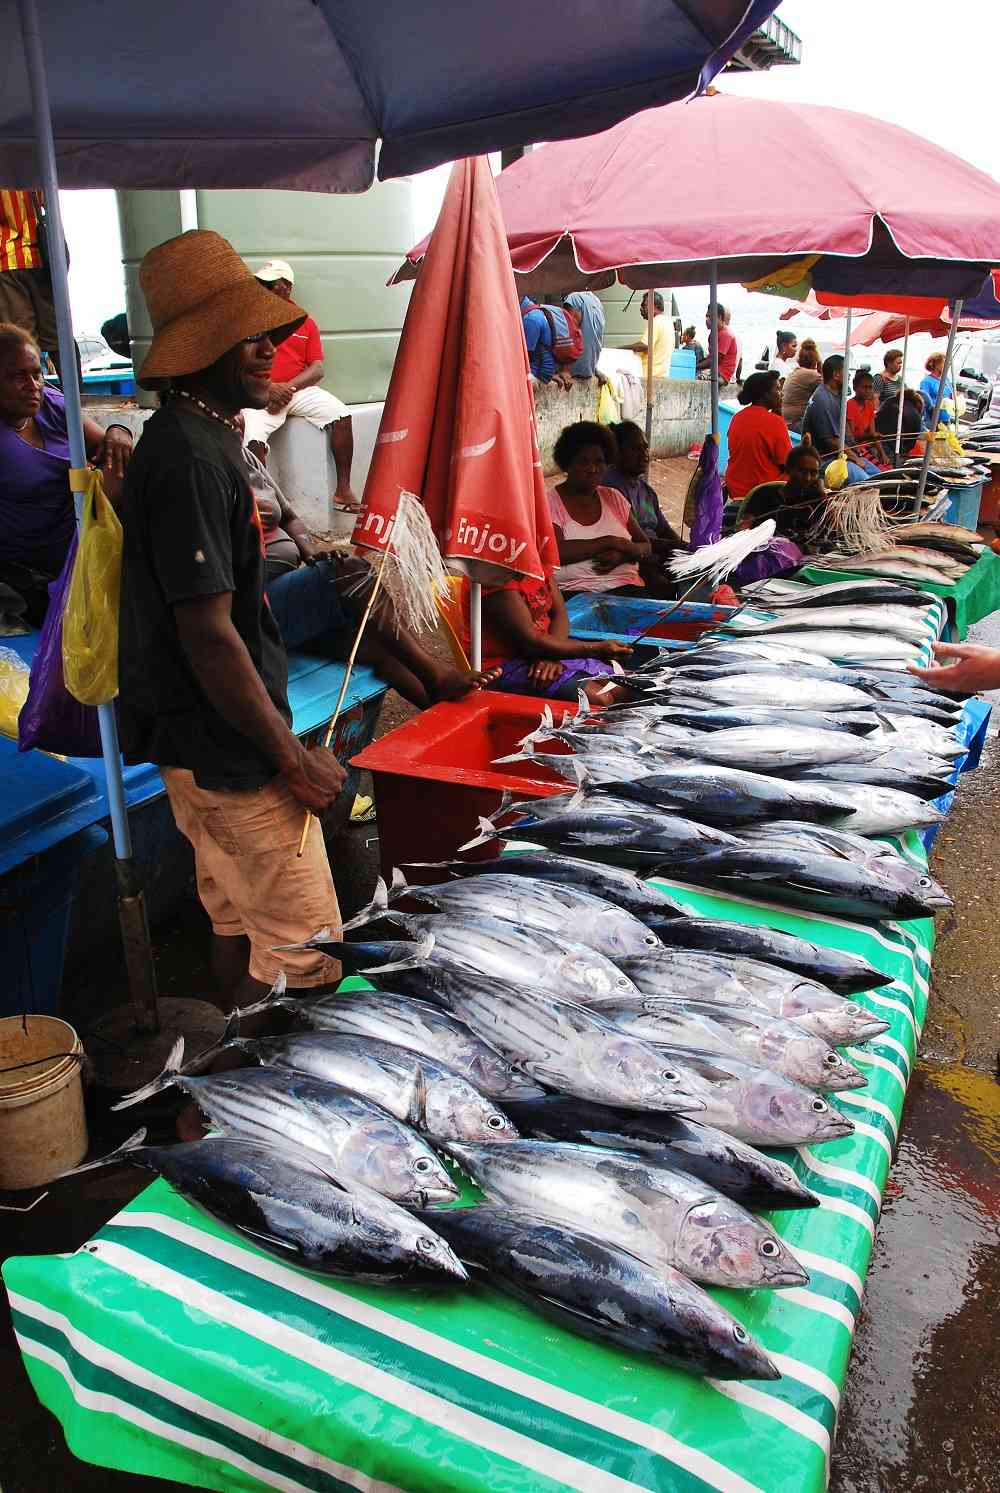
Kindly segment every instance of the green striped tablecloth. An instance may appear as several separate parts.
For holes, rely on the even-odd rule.
[[[956,584],[948,586],[922,581],[918,583],[921,589],[941,597],[946,603],[953,638],[964,639],[972,625],[1000,609],[1000,556],[988,548]],[[847,580],[870,579],[871,575],[845,570],[832,570],[809,566],[799,572],[797,578],[818,585]]]
[[[808,1289],[717,1293],[778,1362],[784,1378],[772,1384],[701,1381],[566,1333],[485,1286],[433,1294],[336,1284],[265,1255],[157,1181],[74,1255],[12,1258],[3,1271],[23,1358],[39,1398],[60,1420],[72,1451],[90,1462],[213,1489],[366,1490],[373,1493],[683,1493],[810,1493],[825,1487],[838,1406],[901,1109],[926,1007],[933,927],[928,922],[880,926],[878,931],[679,888],[698,909],[772,924],[862,954],[893,977],[893,985],[861,998],[891,1022],[891,1032],[850,1057],[867,1069],[868,1089],[837,1098],[858,1126],[852,1139],[783,1154],[824,1201],[815,1211],[773,1214],[772,1221],[812,1274]],[[906,852],[919,860],[920,844],[911,836]]]

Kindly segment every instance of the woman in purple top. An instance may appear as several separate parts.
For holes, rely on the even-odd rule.
[[[12,324],[0,323],[0,579],[25,598],[29,623],[41,625],[48,602],[47,584],[57,577],[65,561],[74,530],[75,513],[68,477],[70,458],[63,395],[45,386],[37,344],[28,332]],[[101,465],[106,492],[113,502],[118,498],[125,469],[132,450],[132,437],[126,426],[112,425],[106,432],[90,419],[83,419],[88,457],[93,465]]]

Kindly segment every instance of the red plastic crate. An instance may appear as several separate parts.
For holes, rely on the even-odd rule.
[[[520,798],[541,797],[566,790],[566,784],[546,767],[528,762],[493,767],[494,759],[515,752],[518,742],[539,723],[544,703],[548,703],[557,722],[576,712],[576,704],[494,692],[477,692],[458,702],[436,705],[378,740],[352,759],[353,766],[371,771],[377,809],[382,873],[388,880],[395,865],[452,859],[460,846],[475,835],[479,817],[493,817],[506,790]],[[490,859],[499,853],[496,841],[472,851],[477,858]],[[435,874],[406,870],[408,880],[436,880]],[[565,751],[561,743],[552,742],[545,750]]]

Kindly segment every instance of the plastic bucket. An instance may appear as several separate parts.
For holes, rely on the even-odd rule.
[[[80,1068],[83,1048],[73,1027],[55,1017],[32,1015],[0,1019],[0,1188],[13,1190],[43,1185],[83,1160],[88,1144]]]

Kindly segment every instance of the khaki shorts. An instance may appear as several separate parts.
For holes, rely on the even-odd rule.
[[[30,332],[44,351],[50,352],[58,350],[58,334],[51,277],[47,268],[0,272],[0,322],[10,322]]]
[[[288,417],[304,418],[321,431],[337,421],[350,416],[351,412],[347,405],[325,390],[316,385],[296,392],[286,406],[276,413],[248,408],[243,410],[244,424],[244,439],[246,443],[256,442],[266,446],[272,434],[280,428]]]
[[[340,913],[320,825],[313,818],[303,857],[296,856],[305,812],[280,777],[260,789],[236,792],[199,789],[190,770],[164,767],[162,774],[177,826],[194,847],[199,897],[218,936],[247,936],[251,945],[249,972],[254,979],[271,985],[283,969],[290,987],[301,988],[337,983],[341,975],[339,962],[315,951],[272,953],[274,946],[305,941],[326,926],[339,936]]]

